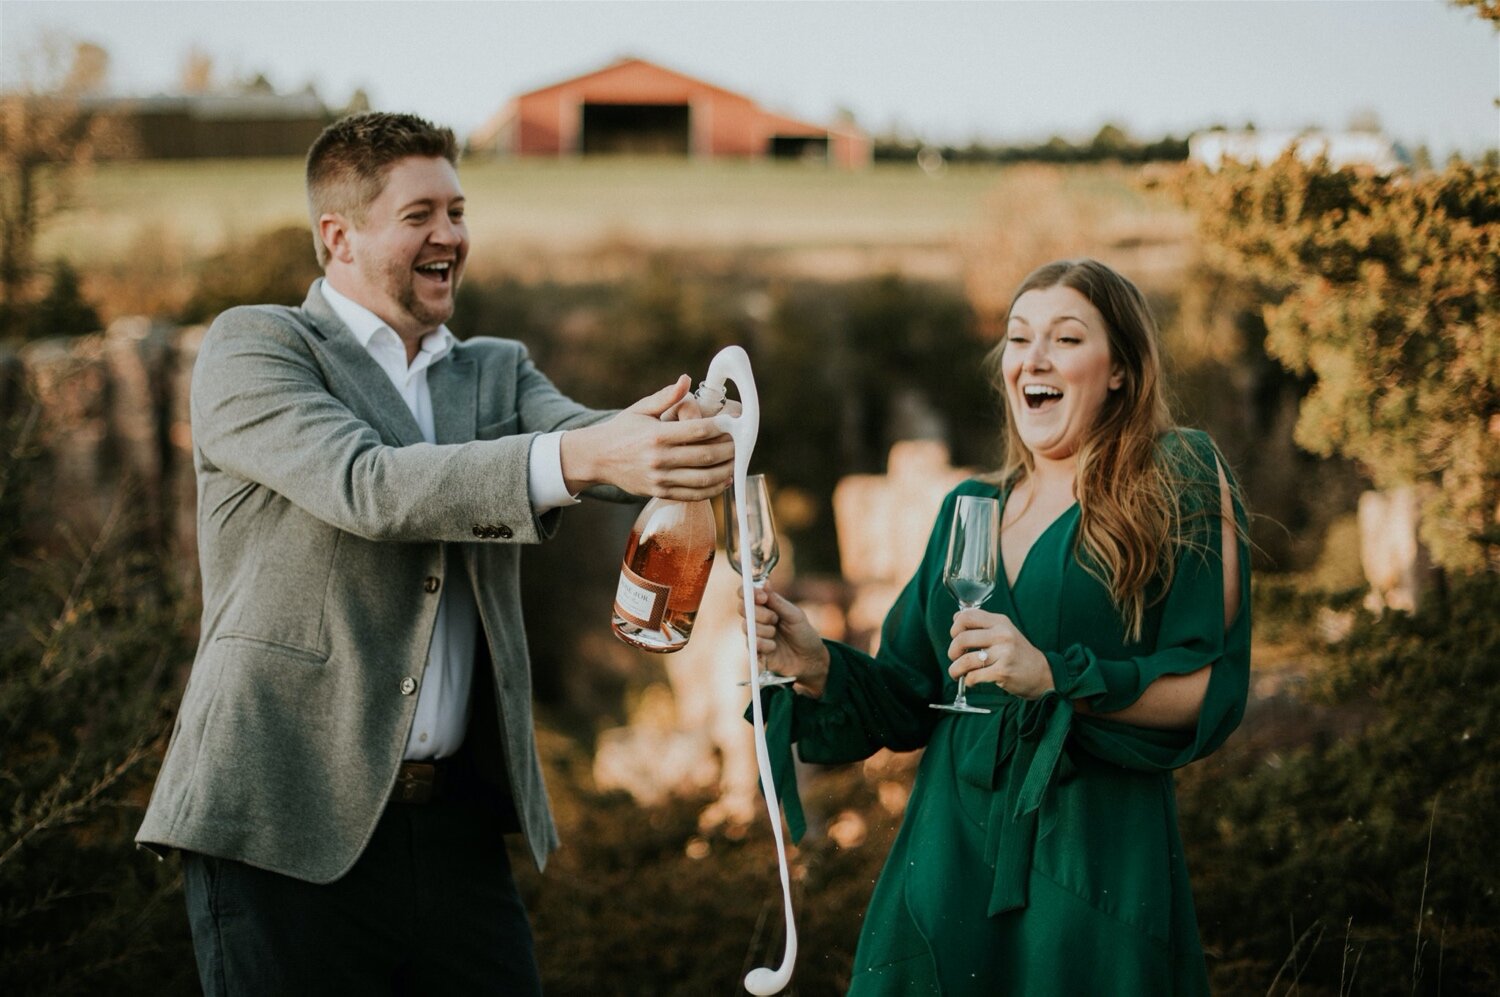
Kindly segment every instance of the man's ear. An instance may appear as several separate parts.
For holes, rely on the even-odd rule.
[[[318,222],[318,234],[331,260],[336,260],[345,264],[353,263],[353,255],[350,239],[351,225],[342,214],[330,212],[321,215]]]

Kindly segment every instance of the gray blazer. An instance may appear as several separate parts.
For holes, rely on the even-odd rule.
[[[171,741],[137,840],[157,852],[176,847],[234,859],[316,883],[333,882],[352,866],[370,838],[391,793],[414,714],[442,584],[451,572],[468,572],[488,643],[507,772],[523,831],[539,868],[558,842],[533,737],[530,668],[518,584],[519,551],[555,532],[560,511],[535,516],[528,495],[528,452],[536,433],[596,423],[609,416],[568,400],[535,368],[520,342],[490,338],[469,339],[428,370],[438,444],[427,445],[396,388],[323,299],[318,281],[301,307],[245,306],[221,314],[204,338],[192,379],[191,413],[198,496],[197,524],[204,603],[200,643]]]

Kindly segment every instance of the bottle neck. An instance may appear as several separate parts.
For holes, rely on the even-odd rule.
[[[700,410],[704,416],[713,416],[723,409],[726,398],[726,392],[722,386],[713,385],[706,381],[701,382],[694,394],[699,406]]]

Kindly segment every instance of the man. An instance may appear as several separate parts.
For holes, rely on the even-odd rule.
[[[540,993],[530,931],[511,876],[502,834],[520,830],[539,868],[557,842],[532,733],[529,666],[518,591],[518,551],[553,534],[561,508],[589,488],[699,500],[722,490],[731,476],[732,443],[706,420],[664,421],[689,387],[686,377],[617,414],[590,411],[560,394],[514,341],[478,337],[459,344],[446,327],[469,250],[453,133],[411,116],[374,113],[343,119],[326,130],[308,153],[307,190],[318,258],[325,271],[300,308],[248,307],[226,311],[205,335],[192,380],[192,410],[203,599],[202,637],[172,738],[138,840],[159,852],[179,848],[199,974],[206,993]]]

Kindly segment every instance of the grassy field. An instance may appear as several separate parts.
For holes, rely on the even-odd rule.
[[[911,165],[883,165],[856,174],[784,163],[691,162],[674,160],[491,161],[471,161],[462,166],[474,250],[472,273],[588,254],[604,247],[679,247],[753,252],[789,258],[802,271],[897,268],[935,277],[957,276],[965,246],[995,225],[1047,226],[1047,205],[1033,205],[1030,218],[996,217],[1011,179],[1029,175],[1028,168],[960,167],[932,177]],[[83,269],[115,269],[146,257],[188,262],[277,225],[305,223],[299,159],[100,164],[78,185],[75,209],[52,224],[42,243],[43,257],[65,256]],[[1058,173],[1061,195],[1097,203],[1101,211],[1178,229],[1175,212],[1138,192],[1130,172],[1117,168],[1085,168]]]

